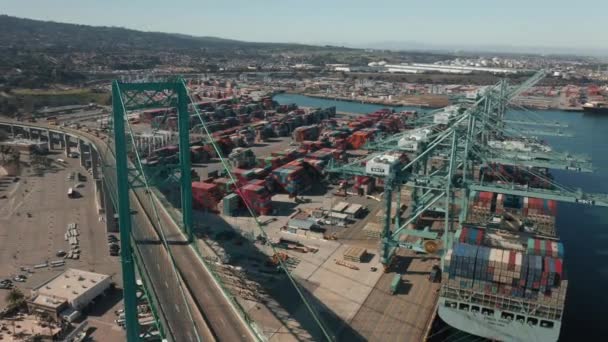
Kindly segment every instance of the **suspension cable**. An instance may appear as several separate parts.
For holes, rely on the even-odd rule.
[[[187,95],[190,100],[195,113],[199,119],[203,128],[211,143],[224,169],[232,182],[236,185],[238,184],[224,156],[222,151],[212,136],[207,125],[194,101],[189,90],[186,86],[184,80],[180,78],[180,81],[186,90]],[[281,268],[283,269],[289,280],[317,324],[328,341],[333,341],[334,339],[330,334],[319,316],[315,311],[312,306],[306,298],[288,269],[286,264],[281,258],[277,258]],[[251,206],[248,200],[244,198],[239,188],[236,193],[241,197],[261,234],[265,239],[275,255],[278,251],[270,241],[265,231],[260,222],[256,213]]]

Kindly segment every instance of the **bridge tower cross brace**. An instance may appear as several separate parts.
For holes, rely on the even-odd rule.
[[[181,78],[174,81],[154,83],[125,83],[117,81],[112,82],[112,93],[114,144],[117,178],[118,215],[121,241],[121,258],[124,287],[126,329],[128,342],[138,341],[140,336],[137,315],[137,307],[135,271],[131,241],[131,214],[129,190],[136,187],[141,186],[144,170],[139,161],[131,160],[133,167],[129,167],[128,146],[130,145],[126,138],[128,118],[127,111],[155,107],[177,107],[178,118],[180,187],[182,220],[184,232],[191,243],[193,237],[192,208],[191,168],[189,141],[190,119],[188,108],[190,101],[185,84]],[[156,100],[158,94],[163,95],[160,100]]]

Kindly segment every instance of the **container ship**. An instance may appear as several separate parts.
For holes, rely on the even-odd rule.
[[[437,315],[447,324],[465,332],[493,340],[506,341],[558,341],[568,283],[563,265],[564,251],[563,245],[555,235],[555,216],[556,202],[548,200],[482,192],[474,194],[467,221],[455,233],[452,248],[446,251]]]
[[[596,114],[608,114],[608,103],[602,102],[587,102],[589,103],[585,103],[582,107],[585,113]]]

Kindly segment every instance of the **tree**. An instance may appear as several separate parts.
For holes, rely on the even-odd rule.
[[[25,296],[22,292],[22,291],[17,288],[12,288],[6,296],[6,300],[9,304],[10,307],[17,307],[22,306],[25,302]]]

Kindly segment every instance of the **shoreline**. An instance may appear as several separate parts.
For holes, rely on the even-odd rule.
[[[298,95],[325,100],[346,102],[364,104],[368,104],[385,106],[390,108],[393,107],[413,107],[421,109],[426,109],[430,110],[443,108],[446,106],[432,106],[428,104],[420,104],[403,102],[396,103],[378,99],[379,100],[370,100],[366,101],[362,100],[356,100],[351,98],[340,96],[334,96],[319,94],[314,94],[291,91],[284,91],[284,92],[275,94],[275,95],[282,94]],[[568,112],[583,112],[583,107],[571,107],[549,106],[526,106],[525,108],[532,110],[558,110]]]
[[[340,96],[332,96],[319,94],[315,94],[295,92],[284,92],[284,94],[289,94],[306,96],[308,97],[329,100],[347,102],[363,104],[368,104],[385,106],[390,107],[416,107],[422,109],[435,109],[444,108],[441,106],[433,106],[429,104],[425,103],[422,104],[418,103],[411,103],[403,101],[397,103],[379,99],[367,100],[358,100],[346,97]]]

